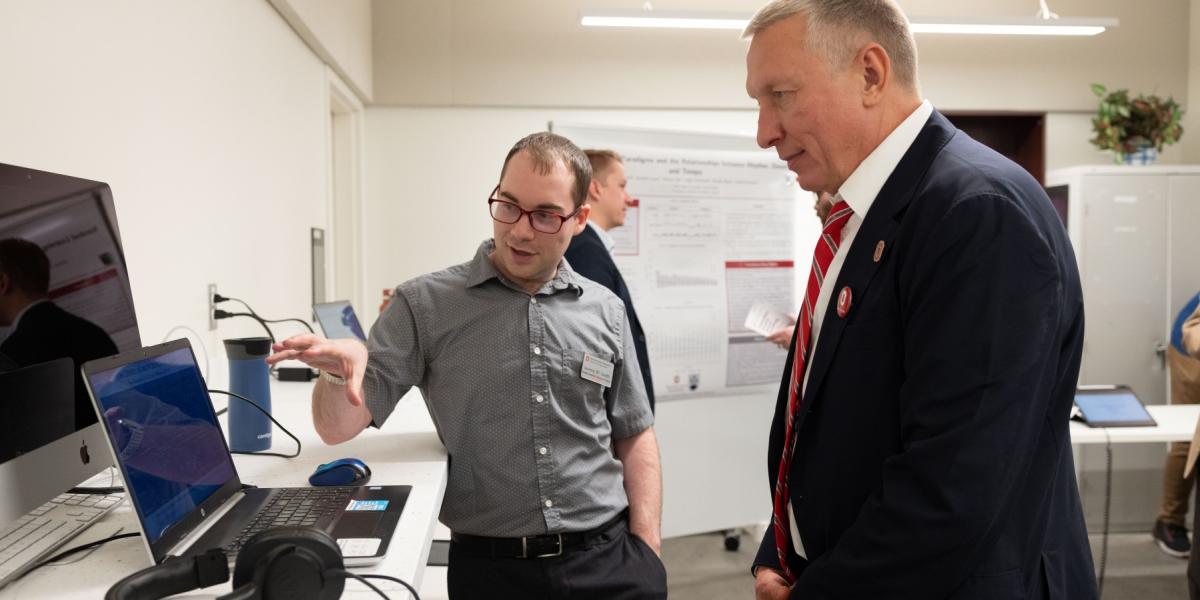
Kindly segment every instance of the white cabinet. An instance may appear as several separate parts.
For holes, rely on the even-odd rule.
[[[1068,230],[1079,263],[1086,313],[1085,344],[1080,376],[1080,384],[1129,384],[1146,404],[1168,404],[1169,388],[1164,354],[1173,318],[1200,286],[1200,166],[1096,166],[1061,169],[1047,174],[1047,189],[1061,214],[1066,213]]]

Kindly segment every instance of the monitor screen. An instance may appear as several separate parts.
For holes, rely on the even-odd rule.
[[[140,338],[112,193],[104,183],[0,163],[0,375],[0,413],[11,423],[26,423],[27,427],[0,427],[0,524],[64,491],[111,464],[95,414],[78,370],[84,362],[140,346]]]
[[[336,301],[313,305],[319,323],[327,338],[334,339],[357,339],[365,341],[366,336],[353,308],[349,301]]]
[[[105,423],[113,450],[121,467],[135,507],[141,518],[149,543],[153,544],[172,526],[179,522],[237,474],[190,347],[183,347],[163,354],[149,356],[117,367],[88,373],[89,381]]]

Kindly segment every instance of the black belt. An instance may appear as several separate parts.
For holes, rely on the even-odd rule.
[[[627,511],[623,511],[607,523],[589,531],[510,538],[489,537],[455,533],[451,534],[452,546],[470,555],[493,558],[547,558],[560,556],[565,552],[592,546],[612,538],[616,530],[627,526]]]

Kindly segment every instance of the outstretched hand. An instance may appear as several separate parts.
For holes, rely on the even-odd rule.
[[[268,364],[273,365],[283,360],[294,359],[325,372],[346,378],[345,390],[348,401],[354,406],[363,405],[362,382],[367,363],[367,349],[360,341],[348,339],[331,340],[307,333],[288,338],[271,346],[274,353],[266,358]]]

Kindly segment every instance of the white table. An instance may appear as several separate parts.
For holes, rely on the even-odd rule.
[[[1146,407],[1157,423],[1157,427],[1128,427],[1092,428],[1080,422],[1071,422],[1070,427],[1071,441],[1073,445],[1093,444],[1103,444],[1110,439],[1112,443],[1143,443],[1185,441],[1191,441],[1200,415],[1200,405],[1155,405]]]
[[[262,487],[307,486],[307,477],[318,464],[342,457],[359,457],[373,469],[371,484],[412,485],[412,489],[387,556],[381,564],[354,570],[360,573],[375,572],[401,578],[419,590],[447,480],[447,457],[420,396],[414,392],[404,398],[381,430],[369,429],[354,440],[338,446],[328,446],[321,442],[312,426],[310,405],[311,383],[272,382],[273,415],[304,443],[301,455],[291,460],[275,457],[234,455],[241,481]],[[101,599],[112,583],[151,564],[140,537],[109,542],[78,562],[62,566],[44,567],[0,590],[0,600],[36,598]],[[127,501],[62,548],[68,548],[117,533],[138,531],[136,517]],[[344,598],[375,598],[379,597],[359,582],[347,580]],[[394,599],[411,597],[397,583],[371,580]],[[294,450],[294,442],[276,429],[272,451],[288,453]],[[188,597],[213,598],[230,590],[229,583],[190,593]],[[214,405],[223,406],[222,396],[214,396]],[[93,485],[107,484],[106,479]]]

